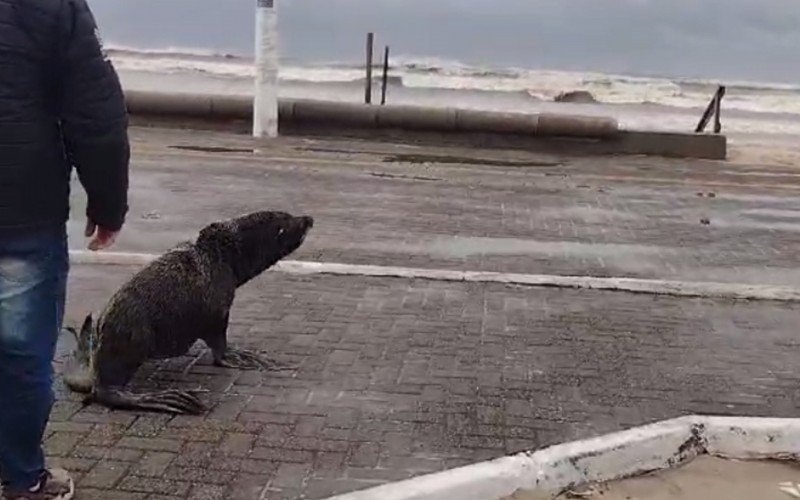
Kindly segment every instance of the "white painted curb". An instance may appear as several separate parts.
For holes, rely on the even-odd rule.
[[[621,278],[520,274],[379,266],[299,261],[282,261],[274,267],[274,271],[302,275],[328,275],[384,277],[456,282],[496,283],[508,285],[600,290],[683,297],[781,301],[788,302],[800,301],[800,288],[730,283],[696,282]],[[143,253],[97,253],[80,250],[70,251],[71,262],[75,264],[119,265],[145,265],[160,255]]]
[[[94,252],[83,250],[69,250],[70,264],[87,265],[109,265],[132,266],[145,266],[159,257],[155,254],[139,253],[107,252]]]
[[[796,459],[800,454],[800,419],[775,419],[691,416],[663,422],[601,437],[556,446],[533,453],[525,453],[333,497],[328,500],[497,500],[520,490],[537,491],[554,495],[583,484],[615,480],[678,466],[704,453],[734,459]]]

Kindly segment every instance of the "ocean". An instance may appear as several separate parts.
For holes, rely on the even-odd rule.
[[[690,132],[694,130],[705,108],[720,84],[727,85],[727,94],[723,101],[722,119],[725,133],[734,138],[763,136],[792,138],[800,133],[800,85],[709,80],[531,69],[508,67],[479,67],[461,62],[434,58],[398,55],[391,57],[387,103],[453,107],[526,113],[557,112],[614,116],[623,128]],[[252,95],[253,63],[250,58],[237,55],[185,49],[144,50],[110,45],[108,52],[118,71],[126,89],[177,92]],[[282,62],[280,73],[280,93],[281,97],[356,102],[363,102],[365,75],[363,64],[331,61],[312,62],[287,60]],[[583,91],[590,102],[554,102],[561,93]],[[376,84],[374,101],[380,100],[380,87]]]

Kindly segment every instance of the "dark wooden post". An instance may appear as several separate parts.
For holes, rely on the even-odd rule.
[[[389,61],[390,48],[386,45],[385,49],[383,70],[382,87],[382,91],[381,106],[386,104],[388,81]]]
[[[713,98],[704,112],[702,117],[696,128],[695,133],[702,133],[705,129],[714,111],[715,106],[716,98]]]
[[[367,37],[366,58],[366,78],[365,101],[366,104],[371,104],[372,100],[372,81],[373,59],[374,33],[368,33]]]
[[[713,116],[715,119],[715,133],[720,133],[722,129],[721,120],[721,102],[726,92],[726,88],[724,86],[720,86],[705,111],[695,131],[696,133],[700,133],[704,131]]]
[[[724,86],[720,86],[716,96],[715,117],[715,133],[717,134],[721,133],[722,129],[721,116],[721,104],[722,100],[726,93],[726,89]]]

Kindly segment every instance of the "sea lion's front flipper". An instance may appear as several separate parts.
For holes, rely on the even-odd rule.
[[[291,369],[291,367],[282,364],[276,361],[265,358],[255,353],[244,350],[228,348],[221,357],[215,357],[214,364],[221,367],[246,370],[254,370],[281,371]]]
[[[206,407],[196,395],[199,391],[188,391],[170,390],[161,392],[137,394],[126,392],[111,388],[98,388],[92,396],[92,401],[114,409],[138,411],[148,411],[164,413],[199,415],[206,411]]]

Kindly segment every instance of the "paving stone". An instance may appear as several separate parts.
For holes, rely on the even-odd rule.
[[[227,455],[235,457],[245,457],[250,453],[258,436],[250,434],[231,433],[226,435],[220,446],[220,452]]]
[[[90,488],[86,488],[80,487],[77,492],[76,498],[83,500],[143,500],[152,498],[143,493],[138,493]]]
[[[187,481],[193,483],[204,483],[212,485],[227,485],[232,481],[235,475],[233,471],[224,471],[215,469],[199,468],[175,467],[169,467],[166,472],[166,477],[177,478],[183,481]]]
[[[204,484],[195,484],[192,488],[188,497],[188,500],[221,500],[226,498],[226,489],[224,486]]]
[[[99,423],[93,425],[93,429],[85,438],[81,443],[84,445],[107,447],[112,447],[116,445],[122,437],[126,434],[128,426],[124,424],[112,423]]]
[[[50,467],[60,467],[74,473],[85,473],[91,470],[99,460],[70,457],[47,457],[47,462]]]
[[[390,482],[403,480],[413,476],[413,474],[407,470],[379,468],[366,468],[350,467],[345,471],[345,476],[350,479],[370,481]]]
[[[251,457],[256,459],[269,460],[276,462],[287,463],[307,463],[312,461],[314,454],[310,451],[306,451],[290,449],[276,448],[267,448],[257,447],[252,452]]]
[[[232,500],[248,500],[256,498],[261,498],[262,493],[266,490],[267,485],[271,477],[269,476],[254,474],[247,474],[243,473],[238,475],[231,485],[228,494],[228,498]]]
[[[312,468],[311,464],[304,464],[284,463],[279,466],[270,484],[270,488],[287,489],[302,489],[304,483],[308,477]]]
[[[376,467],[380,458],[380,452],[381,448],[379,444],[374,442],[369,443],[361,443],[355,447],[348,461],[348,464],[355,467]]]
[[[173,462],[177,466],[184,467],[205,468],[209,466],[216,452],[218,445],[214,443],[198,442],[187,442],[183,447],[181,451]]]
[[[80,445],[72,451],[72,456],[85,459],[122,461],[125,462],[136,462],[141,458],[144,452],[142,450],[91,446]]]
[[[306,498],[313,500],[320,499],[348,492],[356,491],[375,486],[381,483],[374,481],[368,481],[352,479],[311,479],[304,491]]]
[[[112,489],[128,471],[130,464],[123,462],[102,461],[97,463],[87,474],[85,474],[79,483],[81,488],[86,487],[105,489]]]
[[[175,452],[180,451],[183,444],[181,441],[169,439],[151,438],[125,437],[120,439],[117,445],[122,448],[127,448],[146,451],[158,451]]]
[[[77,422],[63,422],[65,421],[58,422],[50,421],[47,426],[47,430],[51,432],[64,432],[80,434],[86,434],[94,429],[94,424]]]
[[[162,477],[165,473],[167,469],[173,462],[178,454],[167,452],[147,452],[134,466],[131,470],[134,474],[141,476],[158,477]]]
[[[164,479],[130,475],[126,477],[118,484],[119,490],[146,493],[152,493],[176,496],[185,496],[188,492],[191,486],[188,482],[169,480]]]
[[[194,427],[176,428],[171,427],[161,430],[158,435],[159,438],[181,441],[209,442],[214,443],[221,441],[224,435],[224,431],[220,429],[213,429],[203,426],[192,426]]]
[[[319,452],[316,455],[312,471],[314,477],[321,478],[334,478],[343,476],[343,471],[347,458],[347,453],[343,452]]]

